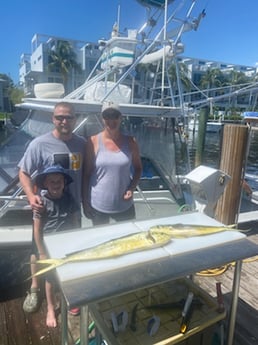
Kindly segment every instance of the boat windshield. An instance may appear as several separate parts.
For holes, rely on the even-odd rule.
[[[148,117],[125,117],[122,124],[122,128],[125,133],[135,136],[139,145],[143,166],[143,173],[138,187],[136,193],[136,202],[147,204],[154,199],[159,201],[164,200],[168,201],[169,206],[173,205],[177,210],[183,198],[176,176],[176,156],[175,133],[174,127],[172,119]],[[31,140],[36,137],[53,129],[52,118],[52,113],[44,111],[33,110],[19,128],[4,142],[0,148],[0,160],[1,164],[0,175],[0,179],[1,213],[6,213],[1,210],[10,202],[10,198],[23,194],[18,182],[18,169],[17,165]],[[85,137],[98,133],[102,128],[102,122],[99,114],[94,114],[78,113],[76,132]],[[145,215],[142,211],[138,214]]]

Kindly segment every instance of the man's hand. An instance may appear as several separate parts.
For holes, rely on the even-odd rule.
[[[39,213],[43,213],[42,212],[44,208],[41,198],[39,195],[34,194],[30,197],[29,202],[29,203],[33,211],[35,211]]]

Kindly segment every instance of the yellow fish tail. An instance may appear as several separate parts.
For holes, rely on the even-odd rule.
[[[43,259],[41,260],[37,260],[36,264],[48,264],[48,265],[52,264],[56,264],[57,262],[58,261],[63,259]]]
[[[66,262],[66,260],[60,259],[47,259],[43,260],[39,260],[38,259],[37,264],[48,264],[48,266],[44,268],[41,269],[31,276],[30,278],[38,276],[48,272],[62,265]]]

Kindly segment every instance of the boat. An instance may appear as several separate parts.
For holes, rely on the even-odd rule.
[[[209,133],[220,133],[223,127],[223,123],[219,122],[209,121],[207,123],[206,132]]]
[[[258,119],[258,112],[250,111],[246,111],[241,114],[242,117],[244,122],[246,123],[250,123],[252,124],[257,123]]]
[[[184,32],[197,29],[203,12],[196,18],[191,15],[196,1],[186,5],[184,0],[167,2],[163,0],[163,6],[153,6],[147,1],[141,1],[148,9],[146,23],[138,30],[128,30],[127,35],[120,37],[119,29],[116,24],[109,40],[100,42],[103,53],[84,84],[62,98],[26,98],[17,107],[18,111],[27,112],[25,120],[0,148],[0,240],[1,254],[0,267],[1,271],[0,290],[20,284],[28,274],[29,266],[23,264],[29,260],[29,250],[32,238],[31,211],[19,182],[17,165],[30,141],[34,138],[52,129],[52,114],[55,104],[63,100],[73,104],[77,117],[75,132],[86,137],[97,133],[102,130],[101,109],[103,102],[112,101],[119,104],[123,117],[123,131],[134,134],[139,144],[143,165],[143,173],[134,195],[137,220],[154,219],[178,214],[178,212],[189,211],[196,212],[196,203],[192,196],[191,181],[200,196],[200,191],[197,187],[208,186],[204,181],[206,177],[212,183],[215,191],[218,179],[203,176],[201,183],[193,180],[193,173],[190,181],[184,176],[190,171],[186,136],[178,129],[181,123],[185,124],[185,117],[188,110],[183,102],[173,99],[173,90],[166,85],[167,67],[166,59],[172,59],[177,65],[177,55],[183,50],[182,37]],[[142,102],[136,103],[132,93],[136,82],[134,77],[137,66],[147,63],[156,59],[155,67],[163,72],[160,85],[155,78],[148,95],[151,95]],[[91,227],[89,220],[83,216],[82,227]],[[207,206],[205,198],[197,201]],[[154,22],[156,30],[154,37],[148,37],[154,31]],[[182,151],[182,157],[177,157],[177,151]],[[215,203],[212,195],[208,202]],[[182,19],[178,19],[179,9]],[[19,257],[18,261],[12,259]],[[178,87],[180,91],[180,79]],[[180,150],[176,149],[180,144]],[[128,80],[132,81],[130,86]],[[125,55],[124,47],[127,51]]]
[[[147,15],[145,24],[139,29],[129,29],[126,34],[120,34],[118,24],[114,24],[110,39],[98,42],[103,53],[83,85],[62,98],[63,88],[56,84],[41,84],[35,86],[35,98],[25,98],[21,104],[17,105],[17,110],[21,113],[27,112],[27,116],[17,129],[0,148],[0,240],[1,254],[0,267],[1,271],[0,290],[20,283],[28,273],[29,265],[23,265],[24,257],[28,263],[28,252],[32,239],[31,212],[21,187],[19,186],[17,165],[30,141],[34,138],[52,129],[52,112],[55,104],[61,100],[73,103],[77,116],[76,133],[86,137],[102,130],[100,114],[103,101],[112,101],[119,104],[121,111],[124,116],[123,127],[125,131],[134,135],[139,142],[143,165],[143,174],[134,196],[137,219],[156,218],[173,214],[185,208],[187,194],[181,184],[177,169],[175,148],[177,144],[184,145],[184,138],[176,129],[178,123],[184,121],[185,107],[183,103],[176,105],[172,97],[173,93],[170,88],[170,102],[167,101],[168,95],[165,91],[165,77],[160,85],[152,84],[148,102],[136,103],[133,97],[133,88],[135,84],[134,72],[139,64],[148,64],[151,60],[166,76],[166,58],[173,59],[177,64],[177,55],[183,50],[182,37],[184,32],[197,29],[200,21],[200,15],[196,18],[193,14],[195,2],[186,5],[184,1],[140,1],[141,5],[145,6]],[[24,251],[20,263],[11,258]],[[181,162],[181,168],[188,172],[188,160]],[[83,226],[89,226],[89,221],[83,217]],[[158,92],[158,98],[153,94]],[[186,184],[186,191],[190,187]],[[132,81],[130,86],[128,80]],[[50,93],[45,93],[50,89]]]
[[[178,21],[178,7],[182,10],[182,5],[186,1],[166,1],[171,7],[171,16],[165,17],[164,6],[165,2],[160,0],[152,0],[146,1],[140,0],[150,8],[155,7],[155,12],[163,13],[164,21],[153,40],[143,40],[143,29],[137,30],[137,35],[132,37],[132,32],[119,41],[117,34],[119,30],[115,25],[115,31],[107,42],[102,42],[103,55],[90,76],[82,86],[62,98],[27,98],[16,108],[23,112],[27,111],[27,116],[17,129],[0,148],[0,251],[0,289],[2,298],[10,291],[18,286],[21,292],[20,286],[29,275],[29,266],[23,263],[28,263],[32,236],[31,217],[31,212],[22,189],[19,185],[17,164],[30,141],[37,136],[52,130],[52,112],[55,104],[62,100],[73,103],[77,116],[77,123],[75,132],[86,137],[99,132],[102,128],[100,112],[103,102],[108,100],[118,102],[123,114],[123,130],[135,136],[139,144],[143,166],[143,173],[134,195],[137,220],[153,220],[175,215],[181,212],[196,212],[195,206],[191,191],[191,183],[200,197],[198,201],[202,203],[203,185],[210,192],[209,201],[213,204],[215,200],[212,191],[218,196],[223,192],[223,185],[217,187],[219,171],[203,167],[189,174],[189,164],[184,133],[178,130],[179,126],[184,123],[187,110],[182,102],[176,106],[171,92],[169,104],[164,84],[152,86],[152,93],[159,88],[159,97],[155,99],[154,94],[150,93],[149,103],[135,103],[128,85],[123,83],[130,77],[133,85],[135,81],[132,75],[139,63],[157,59],[157,65],[165,63],[166,58],[176,58],[178,53],[182,50],[182,33],[188,30],[195,30],[198,19],[190,17],[196,1],[191,1],[190,8],[186,8],[186,12],[181,21]],[[127,38],[131,45],[129,55],[125,57],[121,45],[111,53],[110,48],[116,42],[126,42]],[[171,22],[175,22],[175,28],[168,31],[175,36],[164,37],[167,25]],[[176,147],[179,144],[184,154],[178,160]],[[83,216],[82,223],[83,228],[90,227],[89,220]],[[149,18],[147,18],[144,30],[148,28]],[[104,70],[99,72],[100,65]],[[136,44],[133,49],[132,44]],[[170,49],[165,48],[169,45]]]
[[[216,133],[220,134],[223,128],[224,123],[219,121],[207,121],[206,126],[206,133]],[[198,119],[191,119],[189,122],[188,127],[189,131],[193,132],[197,132],[198,130],[199,123]]]

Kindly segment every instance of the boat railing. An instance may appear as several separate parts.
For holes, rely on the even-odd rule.
[[[136,213],[136,220],[144,219],[148,219],[151,217],[162,217],[171,216],[172,214],[176,215],[181,207],[177,203],[171,196],[170,191],[162,191],[163,195],[153,193],[153,191],[143,192],[141,193],[137,190],[134,197],[134,201]]]
[[[8,210],[9,206],[14,202],[28,202],[26,195],[21,195],[23,192],[23,188],[21,185],[12,195],[8,196],[0,196],[0,201],[3,200],[4,202],[2,206],[0,208],[0,220]],[[36,171],[32,174],[32,178],[36,176],[37,171]]]
[[[29,207],[27,197],[24,195],[17,195],[15,192],[14,195],[8,196],[0,196],[0,202],[3,201],[3,205],[0,208],[0,219],[2,218],[9,209],[10,205],[14,210],[14,206],[13,203],[17,204],[18,202],[20,206],[21,201],[23,203],[24,203],[24,209],[27,209],[27,205]],[[20,194],[22,190],[18,190],[19,192]],[[18,208],[20,209],[21,207],[19,206]],[[27,204],[26,207],[25,204]]]
[[[75,98],[76,99],[80,99],[84,94],[86,89],[91,86],[100,81],[111,73],[111,70],[109,70],[109,71],[101,73],[102,74],[97,75],[93,78],[92,79],[87,81],[78,88],[63,98],[66,99],[71,99]]]

